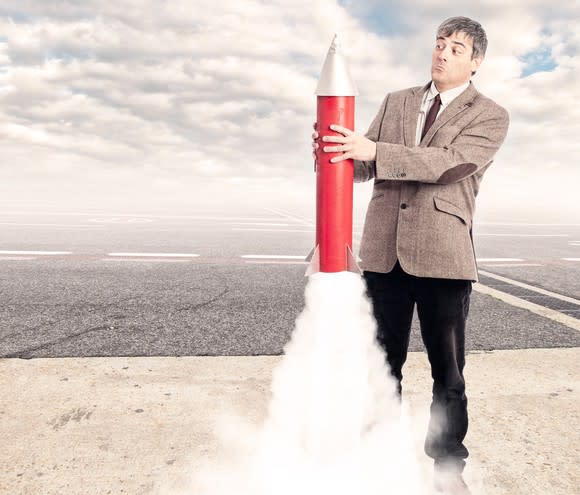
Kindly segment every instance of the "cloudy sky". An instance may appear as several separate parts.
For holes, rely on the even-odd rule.
[[[512,122],[507,140],[483,181],[477,214],[484,219],[520,219],[565,222],[580,222],[580,204],[577,193],[580,182],[580,7],[579,3],[529,0],[489,0],[478,6],[431,0],[380,1],[376,0],[171,0],[52,0],[0,0],[0,200],[69,208],[107,207],[121,209],[238,210],[244,206],[289,208],[306,213],[314,208],[314,181],[310,145],[311,126],[315,113],[314,87],[333,34],[339,32],[358,90],[356,129],[364,134],[386,92],[426,83],[429,79],[430,57],[437,25],[448,16],[465,15],[479,20],[489,34],[488,56],[474,81],[478,89],[508,109]],[[354,185],[358,208],[365,208],[371,184]]]

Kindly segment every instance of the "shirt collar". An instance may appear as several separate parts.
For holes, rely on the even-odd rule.
[[[448,105],[458,96],[469,87],[470,81],[469,81],[464,84],[460,86],[456,87],[444,92],[439,93],[436,88],[434,82],[431,82],[429,89],[427,93],[427,101],[429,101],[436,97],[437,94],[440,94],[441,101],[442,107],[446,107]]]

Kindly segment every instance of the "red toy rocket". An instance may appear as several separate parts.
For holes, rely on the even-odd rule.
[[[317,120],[316,129],[319,134],[318,142],[319,147],[316,153],[317,200],[316,221],[316,245],[306,260],[311,261],[306,273],[307,276],[317,272],[331,272],[350,271],[361,274],[352,251],[353,185],[353,160],[347,160],[331,164],[330,159],[340,154],[323,152],[321,148],[337,144],[323,142],[321,138],[326,135],[342,135],[330,129],[330,124],[337,124],[349,129],[354,129],[354,117],[355,97],[358,93],[347,67],[346,60],[341,52],[338,36],[335,35],[326,57],[316,91],[317,99]]]

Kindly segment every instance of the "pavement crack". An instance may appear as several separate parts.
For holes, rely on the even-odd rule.
[[[94,327],[74,333],[53,341],[49,342],[30,348],[3,355],[0,357],[7,358],[18,358],[29,359],[33,357],[33,353],[70,340],[90,333],[105,330],[110,330],[110,325],[108,324]]]
[[[0,356],[8,358],[14,357],[27,358],[33,356],[28,356],[22,355],[30,352],[34,352],[68,340],[69,338],[73,338],[100,329],[109,329],[110,325],[91,328],[62,338],[56,341],[47,343],[22,351],[17,351],[13,353]],[[94,314],[101,310],[105,310],[125,302],[138,299],[136,296],[125,297],[105,304],[86,303],[85,314]],[[39,324],[32,327],[26,328],[26,331],[32,333],[43,328],[52,327],[63,322],[71,320],[70,315],[65,315],[63,317]],[[21,329],[1,336],[0,343],[22,333]],[[66,309],[71,305],[63,305]],[[45,311],[41,314],[45,314],[49,311]],[[115,315],[113,318],[118,319]]]
[[[222,298],[229,292],[229,288],[225,288],[222,292],[210,299],[201,303],[190,305],[183,306],[175,309],[179,312],[188,311],[195,311],[199,309],[207,306],[213,303]]]

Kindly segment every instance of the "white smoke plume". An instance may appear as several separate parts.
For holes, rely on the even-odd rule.
[[[384,495],[388,493],[418,495],[432,493],[431,486],[421,470],[405,405],[400,403],[382,351],[375,340],[376,324],[362,277],[348,272],[319,273],[310,277],[306,290],[306,307],[296,322],[296,328],[273,375],[271,400],[266,419],[260,428],[254,429],[240,422],[231,423],[224,433],[229,459],[221,458],[202,473],[196,473],[194,483],[183,493],[199,495],[356,495]]]

